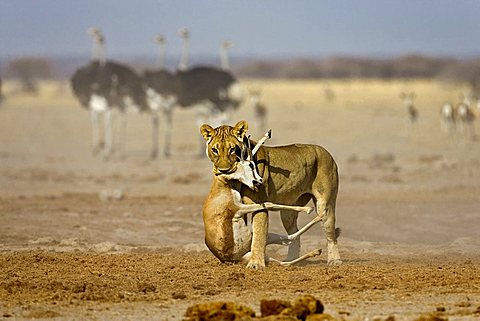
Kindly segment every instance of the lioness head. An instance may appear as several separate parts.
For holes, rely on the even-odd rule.
[[[248,129],[248,123],[245,121],[240,121],[234,126],[224,125],[214,128],[206,124],[201,126],[200,131],[206,142],[206,152],[213,164],[213,171],[215,175],[224,174],[230,174],[236,172],[240,157],[243,139]]]

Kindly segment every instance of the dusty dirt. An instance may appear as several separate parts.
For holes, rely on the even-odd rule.
[[[125,157],[116,155],[108,162],[91,154],[89,117],[65,91],[37,98],[9,97],[0,109],[0,319],[115,320],[181,320],[188,307],[202,302],[229,301],[247,305],[260,314],[260,299],[293,300],[301,295],[310,294],[321,300],[327,313],[336,318],[350,320],[386,319],[409,320],[432,314],[451,320],[479,320],[480,314],[480,141],[459,137],[451,138],[440,130],[437,104],[424,100],[417,126],[410,126],[399,101],[387,108],[382,105],[327,103],[319,96],[317,106],[306,102],[271,106],[269,123],[274,135],[270,145],[303,142],[321,144],[331,151],[340,166],[340,190],[337,205],[337,224],[343,231],[339,243],[344,265],[328,268],[324,254],[296,267],[269,266],[263,271],[251,271],[240,265],[221,264],[204,247],[201,207],[210,185],[211,166],[208,160],[197,157],[198,137],[193,112],[180,110],[175,114],[173,155],[170,159],[148,160],[150,128],[148,115],[134,115],[129,118],[128,137]],[[302,252],[321,246],[326,253],[324,237],[320,227],[315,227],[302,238]],[[283,232],[277,213],[270,213],[272,231]],[[233,118],[251,120],[253,111],[245,106]],[[283,258],[287,249],[273,246],[268,253],[277,258]],[[398,97],[398,93],[387,85],[384,95]],[[265,94],[273,96],[277,87],[271,84]],[[310,218],[305,215],[300,218],[301,225]],[[350,84],[345,88],[354,92],[355,85]],[[260,135],[261,130],[252,129],[253,135]]]

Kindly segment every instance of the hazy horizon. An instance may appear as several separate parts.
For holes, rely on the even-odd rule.
[[[480,55],[480,46],[476,41],[480,25],[480,1],[385,1],[375,0],[364,2],[352,0],[330,1],[289,1],[267,0],[261,1],[247,0],[242,2],[205,0],[199,1],[147,0],[136,3],[123,0],[58,1],[52,0],[1,0],[0,5],[0,57],[9,58],[20,56],[42,56],[57,57],[89,55],[91,44],[85,30],[92,25],[102,29],[106,37],[108,57],[155,57],[157,48],[152,39],[156,34],[162,33],[168,40],[167,52],[169,57],[178,57],[181,49],[181,40],[176,34],[179,27],[189,27],[191,34],[190,50],[192,57],[217,57],[221,41],[228,39],[235,43],[231,51],[232,57],[256,57],[287,58],[343,56],[390,57],[413,53],[432,56],[464,57]]]

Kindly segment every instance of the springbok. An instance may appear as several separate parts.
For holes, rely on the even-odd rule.
[[[203,206],[203,218],[205,229],[205,242],[210,251],[222,262],[249,262],[251,254],[251,247],[253,235],[250,221],[248,220],[247,215],[259,211],[271,210],[275,211],[284,210],[312,213],[313,207],[293,206],[280,205],[268,202],[257,204],[245,204],[241,203],[240,187],[242,183],[252,189],[262,184],[262,177],[258,174],[253,157],[260,147],[270,136],[270,130],[256,145],[252,151],[249,139],[245,138],[240,153],[240,160],[234,173],[214,175],[212,186],[209,194]],[[318,215],[294,234],[288,235],[283,235],[268,233],[267,244],[273,244],[288,245],[321,220],[322,216]],[[276,262],[282,265],[290,265],[321,254],[321,250],[317,249],[290,261],[280,261],[266,256],[266,261]]]
[[[475,115],[473,109],[473,102],[474,98],[472,93],[465,94],[467,95],[461,94],[460,97],[463,101],[457,105],[456,112],[457,115],[456,120],[458,121],[460,133],[466,137],[464,138],[470,137],[474,137],[475,133],[474,123]]]
[[[441,126],[444,131],[449,134],[453,134],[455,132],[456,126],[456,110],[452,104],[448,103],[447,103],[442,106],[440,113],[441,121]]]
[[[407,109],[409,116],[409,117],[411,124],[417,123],[416,122],[418,118],[418,110],[415,106],[414,104],[414,100],[416,96],[414,92],[410,92],[408,93],[403,92],[399,95],[402,100],[403,104]]]
[[[266,129],[267,124],[267,120],[268,110],[265,104],[261,100],[262,93],[261,89],[249,89],[249,103],[252,107],[254,112],[254,118],[256,123],[255,127],[260,129],[262,132]]]
[[[335,227],[336,216],[335,212],[339,181],[337,165],[331,154],[322,146],[307,144],[294,144],[290,145],[270,147],[266,146],[260,146],[254,160],[259,174],[263,179],[263,184],[255,191],[242,185],[240,192],[244,204],[260,204],[266,202],[272,202],[295,206],[305,206],[311,199],[314,203],[317,214],[322,216],[322,226],[326,236],[328,256],[327,265],[338,265],[342,263],[339,253],[337,239],[341,230]],[[207,124],[202,125],[200,131],[206,142],[206,152],[213,165],[214,174],[230,174],[237,170],[238,158],[236,150],[240,150],[243,146],[244,137],[248,129],[248,123],[242,120],[233,126],[224,125],[214,128]],[[246,267],[254,269],[262,269],[265,265],[265,247],[267,243],[268,227],[268,211],[260,211],[252,214],[253,239],[251,249],[252,255]],[[287,234],[292,234],[298,232],[297,221],[298,213],[282,209],[280,215]],[[288,246],[287,262],[299,257],[300,249],[300,239],[298,238]]]

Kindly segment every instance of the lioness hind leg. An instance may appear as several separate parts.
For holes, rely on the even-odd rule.
[[[288,235],[294,234],[299,231],[297,223],[298,213],[294,211],[282,210],[280,212],[282,223]],[[291,261],[296,259],[299,257],[301,248],[300,237],[298,237],[290,242],[288,246],[288,251],[286,261]]]
[[[327,241],[327,265],[340,265],[342,262],[339,254],[337,241],[338,231],[340,230],[335,228],[335,207],[331,205],[327,205],[320,201],[315,201],[316,205],[317,213],[323,213],[322,219],[322,223],[324,231]]]

